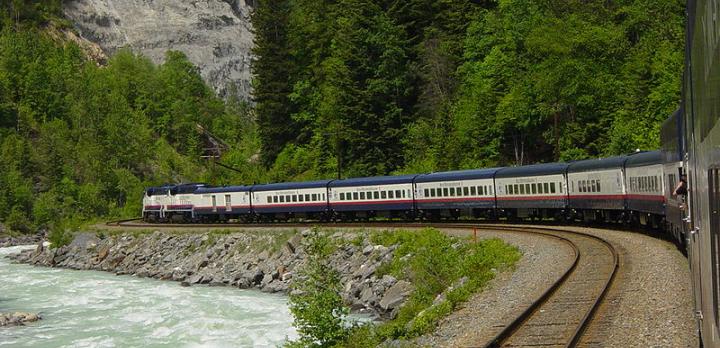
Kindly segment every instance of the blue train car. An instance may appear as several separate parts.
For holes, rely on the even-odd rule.
[[[625,173],[626,191],[627,209],[632,212],[632,220],[643,225],[651,224],[656,227],[660,224],[664,215],[664,209],[665,203],[662,155],[660,151],[649,151],[636,153],[629,156],[625,164]]]
[[[400,176],[388,176],[361,178],[356,178],[332,181],[328,186],[330,208],[333,212],[335,217],[342,220],[365,219],[378,216],[392,218],[400,217],[409,219],[414,217],[414,181],[417,175],[404,175]]]
[[[321,180],[317,181],[281,183],[258,185],[253,185],[251,189],[252,203],[252,207],[254,214],[262,220],[266,221],[279,220],[287,220],[293,218],[303,218],[323,220],[327,219],[329,211],[327,190],[327,186],[333,180]]]
[[[489,168],[487,169],[478,169],[432,173],[418,176],[415,181],[416,187],[416,207],[421,217],[428,219],[437,220],[443,218],[456,218],[463,216],[494,218],[495,204],[494,175],[500,168]]]
[[[608,158],[583,160],[570,163],[567,170],[568,188],[568,205],[573,212],[575,218],[586,221],[599,221],[616,222],[624,220],[626,207],[623,169],[628,156],[617,156]]]
[[[567,180],[566,176],[568,163],[548,163],[525,166],[504,168],[497,171],[495,177],[497,208],[505,216],[511,218],[544,218],[549,217],[565,219],[567,215]]]

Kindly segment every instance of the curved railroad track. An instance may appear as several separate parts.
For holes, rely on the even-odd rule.
[[[573,262],[551,286],[536,300],[517,315],[497,325],[493,337],[486,337],[476,346],[493,347],[575,347],[578,343],[608,291],[615,277],[619,264],[618,254],[612,244],[601,238],[590,234],[549,227],[519,226],[491,224],[465,223],[409,223],[403,222],[335,223],[287,223],[253,224],[228,223],[216,224],[152,224],[139,221],[141,219],[127,219],[109,222],[106,225],[136,228],[152,228],[169,227],[174,228],[241,227],[264,228],[280,227],[307,228],[314,226],[338,228],[361,227],[386,228],[412,228],[435,227],[445,229],[453,229],[518,233],[528,233],[558,239],[569,245],[575,254]]]

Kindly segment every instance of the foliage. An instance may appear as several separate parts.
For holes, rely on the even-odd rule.
[[[307,347],[322,347],[333,346],[345,340],[350,330],[343,322],[349,311],[343,304],[341,295],[342,287],[339,274],[329,263],[329,257],[335,249],[334,242],[327,232],[322,232],[314,228],[305,240],[305,250],[307,254],[306,263],[298,273],[292,285],[292,291],[290,295],[290,310],[294,317],[294,325],[297,329],[300,337],[297,341],[291,342],[288,346]]]

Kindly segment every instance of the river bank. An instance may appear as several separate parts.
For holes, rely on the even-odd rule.
[[[270,293],[288,293],[296,269],[303,264],[305,257],[303,239],[311,230],[299,231],[246,231],[242,232],[212,231],[201,233],[155,232],[127,234],[121,233],[110,235],[87,233],[78,234],[69,245],[54,249],[50,249],[42,246],[11,256],[14,261],[34,265],[82,270],[99,270],[117,274],[177,281],[183,285],[206,284],[213,286],[230,286],[245,289],[256,289]],[[382,263],[393,259],[394,246],[373,245],[369,240],[356,233],[346,233],[336,232],[333,237],[349,241],[340,245],[330,258],[331,265],[340,272],[344,288],[342,296],[355,312],[368,313],[387,318],[393,317],[413,289],[410,283],[388,275],[379,277],[374,274]]]

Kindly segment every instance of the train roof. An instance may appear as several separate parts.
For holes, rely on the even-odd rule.
[[[628,156],[625,166],[628,167],[637,167],[641,166],[658,164],[662,164],[662,153],[658,150],[653,151],[639,152]]]
[[[285,190],[301,189],[310,188],[322,188],[327,187],[327,184],[334,180],[319,180],[315,181],[298,182],[280,183],[275,183],[254,185],[250,188],[252,192],[268,191]]]
[[[368,177],[356,178],[352,178],[340,180],[336,180],[330,183],[328,187],[338,187],[361,186],[383,185],[400,184],[412,183],[415,178],[418,177],[418,174],[409,174],[411,175],[387,176]]]
[[[496,178],[521,177],[526,176],[536,176],[547,175],[564,174],[566,171],[569,165],[568,163],[543,163],[545,164],[526,165],[528,166],[509,167],[503,168],[498,170],[495,175]]]
[[[427,182],[450,181],[464,180],[483,179],[492,178],[498,170],[503,168],[485,168],[483,169],[475,169],[452,171],[442,172],[438,172],[420,175],[416,178],[415,182]]]
[[[168,190],[175,186],[173,185],[162,185],[164,186],[150,187],[146,188],[145,191],[146,195],[151,196],[161,194],[166,194]]]
[[[197,194],[212,193],[216,193],[239,192],[249,192],[252,186],[223,186],[219,187],[205,187],[199,188],[194,192]]]
[[[621,155],[612,157],[595,159],[582,160],[569,163],[568,172],[581,172],[593,170],[612,169],[622,169],[628,156]]]
[[[183,184],[180,184],[174,185],[169,188],[172,195],[181,194],[191,193],[195,192],[199,188],[208,186],[207,184],[203,183],[187,183]]]

